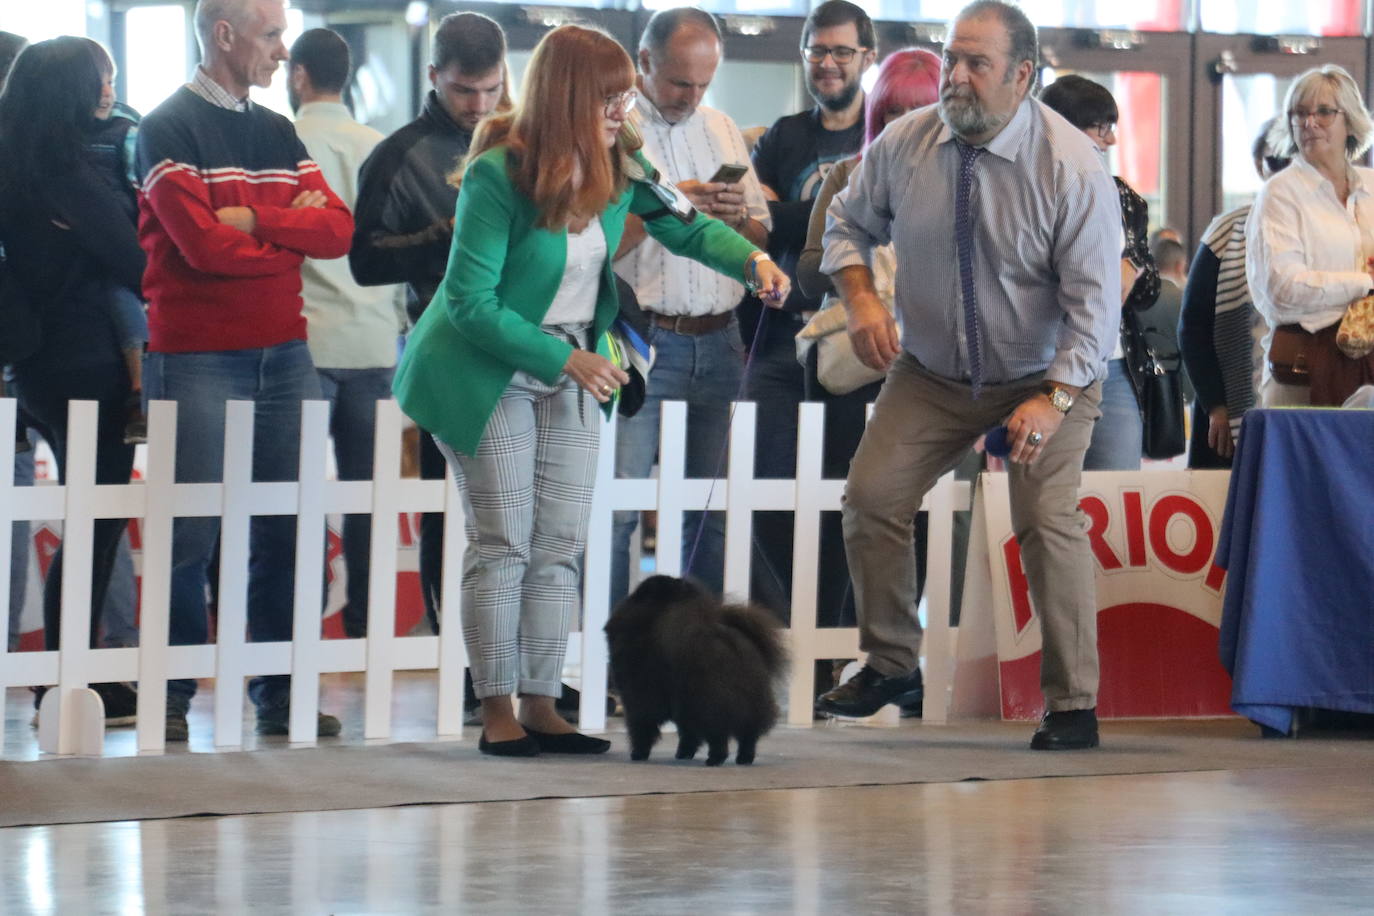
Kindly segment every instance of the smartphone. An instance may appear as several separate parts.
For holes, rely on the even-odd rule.
[[[732,184],[737,182],[747,174],[748,166],[737,164],[726,163],[721,165],[710,179],[708,183],[721,183]]]

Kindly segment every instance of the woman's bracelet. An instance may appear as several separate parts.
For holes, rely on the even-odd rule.
[[[746,274],[745,285],[749,293],[756,294],[760,286],[758,275],[758,264],[763,261],[773,262],[773,260],[767,253],[761,250],[756,250],[750,256],[746,266]]]

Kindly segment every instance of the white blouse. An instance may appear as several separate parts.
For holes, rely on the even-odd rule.
[[[1374,284],[1364,265],[1374,252],[1374,170],[1351,166],[1347,204],[1341,204],[1331,183],[1300,156],[1263,186],[1252,208],[1246,223],[1247,252],[1246,273],[1256,308],[1272,328],[1295,323],[1313,332],[1337,323],[1350,303],[1366,294]]]
[[[575,324],[586,324],[593,321],[603,268],[607,257],[607,243],[599,217],[594,217],[581,233],[568,232],[565,268],[558,290],[548,311],[542,320],[544,326]]]

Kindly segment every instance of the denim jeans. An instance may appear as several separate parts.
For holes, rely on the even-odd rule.
[[[333,440],[339,481],[371,480],[373,471],[374,433],[377,400],[390,400],[393,367],[360,369],[317,369],[323,397],[330,403],[330,429]],[[352,638],[365,637],[367,625],[371,518],[368,514],[348,514],[343,517],[342,544],[346,576],[346,602],[341,612],[345,634]]]
[[[176,481],[181,482],[220,482],[223,476],[225,400],[254,400],[253,480],[264,482],[296,480],[302,400],[320,398],[319,381],[304,341],[294,341],[267,348],[233,351],[147,354],[144,391],[149,399],[177,401]],[[292,639],[296,517],[264,516],[251,519],[248,579],[248,628],[251,641],[286,641]],[[206,598],[207,570],[220,531],[218,518],[177,518],[173,527],[170,633],[172,645],[205,644],[209,635]],[[248,693],[260,711],[282,707],[289,702],[289,675],[253,678]],[[184,712],[196,690],[195,680],[175,680],[168,683],[168,710]]]
[[[1142,421],[1134,389],[1126,372],[1124,359],[1115,359],[1108,362],[1108,375],[1102,387],[1101,417],[1094,426],[1089,447],[1084,457],[1083,470],[1139,470],[1143,445]]]
[[[752,364],[748,368],[745,399],[757,402],[755,476],[761,479],[790,479],[796,476],[798,409],[804,398],[804,372],[796,357],[795,336],[802,326],[796,314],[765,309],[763,313],[763,339],[758,342]],[[772,609],[785,621],[789,621],[792,578],[793,517],[791,512],[766,511],[753,513],[751,597]]]
[[[717,476],[729,434],[731,403],[738,397],[744,351],[736,321],[722,329],[693,337],[653,326],[648,337],[657,354],[648,382],[645,404],[634,417],[619,419],[615,470],[619,478],[648,478],[658,452],[662,402],[675,400],[687,402],[686,475],[697,479]],[[682,540],[682,569],[719,594],[723,592],[725,524],[722,512],[709,513],[697,547],[697,534],[703,512],[684,513]],[[630,540],[638,521],[638,512],[614,513],[611,599],[613,607],[628,593]]]
[[[125,406],[130,390],[129,376],[122,361],[70,366],[27,366],[16,371],[20,402],[31,418],[35,428],[53,450],[60,478],[65,480],[68,450],[68,404],[70,400],[96,400],[98,404],[95,474],[96,484],[128,484],[132,473],[134,449],[123,441]],[[101,614],[115,560],[117,548],[127,525],[127,519],[97,519],[93,524],[90,646],[96,647]],[[48,568],[44,589],[44,615],[45,647],[50,650],[59,648],[63,550],[59,548]]]

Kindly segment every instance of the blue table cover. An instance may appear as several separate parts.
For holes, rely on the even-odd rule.
[[[1220,659],[1233,678],[1233,710],[1264,726],[1289,734],[1295,709],[1303,706],[1374,714],[1374,410],[1282,409],[1246,413],[1231,478],[1216,561],[1228,571],[1220,633]]]

